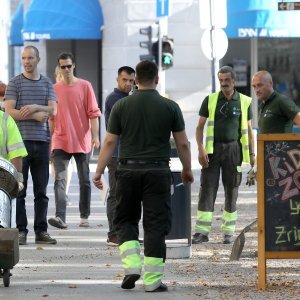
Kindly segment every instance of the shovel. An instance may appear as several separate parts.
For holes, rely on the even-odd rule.
[[[256,219],[244,228],[238,236],[235,241],[233,245],[230,257],[230,261],[238,261],[241,255],[242,251],[244,247],[245,241],[245,233],[249,231],[257,226],[257,219]]]

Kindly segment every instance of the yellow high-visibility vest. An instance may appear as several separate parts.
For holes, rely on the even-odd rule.
[[[242,145],[243,162],[250,163],[249,147],[248,130],[248,109],[251,103],[252,99],[249,97],[240,93],[241,113],[241,136],[240,141]],[[208,154],[213,154],[214,136],[214,129],[215,111],[219,94],[221,92],[217,92],[209,95],[208,104],[208,108],[209,114],[206,133],[206,144],[205,149]]]
[[[22,139],[21,135],[17,126],[13,118],[6,113],[0,110],[0,156],[10,161],[12,159],[16,157],[23,157],[27,156],[27,152]]]

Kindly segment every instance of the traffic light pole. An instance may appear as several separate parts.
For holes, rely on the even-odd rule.
[[[159,48],[158,55],[159,59],[158,60],[159,82],[159,90],[161,95],[165,97],[166,91],[165,76],[165,72],[162,67],[162,40],[164,35],[167,35],[168,17],[160,17],[159,20],[159,24],[158,33],[159,31],[158,38],[158,50]]]

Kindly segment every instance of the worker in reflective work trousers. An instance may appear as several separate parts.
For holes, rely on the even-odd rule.
[[[234,86],[235,82],[235,74],[232,68],[228,66],[224,66],[218,72],[218,77],[222,91],[211,94],[204,99],[199,112],[200,117],[196,131],[196,137],[199,153],[199,162],[202,166],[201,175],[201,182],[195,230],[192,240],[192,244],[198,244],[209,240],[208,236],[211,230],[213,217],[214,206],[219,185],[220,172],[222,175],[222,181],[225,193],[225,205],[223,213],[223,222],[221,226],[223,233],[223,243],[228,244],[232,242],[236,226],[237,214],[236,204],[238,195],[238,191],[242,177],[241,166],[242,162],[254,164],[255,156],[251,121],[252,117],[251,102],[250,98],[236,91]],[[207,122],[206,141],[205,147],[203,142],[204,132],[204,127]]]
[[[114,105],[109,118],[107,133],[99,155],[97,168],[93,181],[96,187],[103,188],[101,177],[107,164],[111,157],[120,137],[119,157],[117,170],[116,195],[117,203],[114,221],[116,228],[125,275],[121,287],[125,289],[131,289],[135,287],[135,283],[141,276],[142,264],[140,252],[141,248],[138,240],[139,232],[139,222],[143,210],[144,244],[144,274],[143,279],[146,292],[164,292],[168,290],[167,286],[162,283],[166,254],[165,237],[171,229],[170,193],[171,175],[169,164],[171,150],[170,143],[170,135],[173,134],[180,160],[183,166],[181,175],[184,184],[193,182],[193,175],[191,169],[191,156],[182,113],[177,103],[160,96],[155,89],[158,83],[158,70],[155,63],[148,61],[142,61],[136,67],[136,81],[138,88],[133,94],[120,100]]]

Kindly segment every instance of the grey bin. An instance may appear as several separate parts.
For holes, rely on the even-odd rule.
[[[181,169],[182,167],[178,157],[177,149],[176,148],[175,143],[171,138],[170,142],[171,146],[171,172],[173,180],[171,191],[171,201],[172,221],[172,225],[171,229],[169,233],[166,237],[167,251],[167,258],[189,258],[191,255],[191,184],[183,185],[181,177]]]
[[[190,184],[186,185],[182,184],[181,176],[181,172],[175,171],[170,171],[172,172],[174,191],[171,197],[172,224],[171,230],[165,239],[188,239],[189,246],[191,243],[191,188]]]

